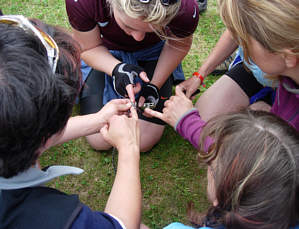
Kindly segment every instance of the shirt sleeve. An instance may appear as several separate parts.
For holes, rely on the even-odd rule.
[[[68,17],[70,25],[76,30],[84,32],[92,30],[96,25],[96,20],[94,19],[95,15],[95,10],[98,8],[97,1],[89,0],[66,0],[66,10]]]
[[[175,223],[172,223],[162,229],[195,229],[194,227],[188,226],[178,222],[173,222]],[[200,229],[213,229],[209,227],[199,227],[201,228],[197,228]]]
[[[178,133],[185,139],[189,141],[197,150],[199,146],[199,140],[201,132],[206,123],[206,122],[202,120],[199,114],[197,109],[192,109],[181,118],[177,124],[175,128]],[[204,149],[207,152],[210,146],[213,142],[212,138],[209,137],[205,139]]]
[[[100,229],[98,228],[105,229],[126,229],[123,223],[118,219],[106,213],[97,211],[93,211],[88,207],[84,204],[83,207],[77,218],[76,218],[71,227],[71,229]]]
[[[178,37],[181,38],[187,37],[193,34],[195,31],[197,27],[199,19],[199,10],[197,2],[194,0],[182,0],[181,2],[181,6],[179,11],[175,17],[168,25],[168,27],[172,33],[173,34]]]

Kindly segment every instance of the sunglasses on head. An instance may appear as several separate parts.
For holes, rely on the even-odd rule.
[[[178,2],[178,0],[160,0],[162,5],[167,6],[174,4]],[[139,0],[139,2],[144,3],[145,3],[145,4],[150,2],[152,0]]]
[[[46,33],[41,30],[33,25],[28,19],[21,15],[3,15],[5,16],[0,16],[0,23],[12,25],[22,28],[24,31],[29,32],[38,37],[39,39],[46,49],[47,52],[48,62],[54,74],[56,71],[57,64],[59,57],[59,50],[57,45],[53,38]]]

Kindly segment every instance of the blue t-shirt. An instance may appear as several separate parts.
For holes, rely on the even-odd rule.
[[[194,229],[194,227],[184,225],[184,224],[176,222],[172,223],[162,229]],[[201,227],[199,228],[197,229],[212,229],[214,228],[206,227]],[[299,229],[299,225],[295,226],[297,227],[291,228],[289,229]],[[222,227],[223,229],[225,228],[223,227]]]
[[[194,227],[188,226],[178,222],[173,222],[175,223],[172,223],[162,229],[194,229]],[[211,229],[213,228],[207,227],[201,227],[198,229]]]
[[[93,211],[88,207],[84,204],[83,207],[81,211],[78,216],[73,223],[70,229],[100,229],[98,228],[105,229],[123,229],[125,228],[124,224],[122,227],[122,222],[108,214],[103,212]]]

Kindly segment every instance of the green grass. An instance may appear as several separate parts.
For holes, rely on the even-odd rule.
[[[171,127],[167,127],[159,144],[147,153],[143,153],[141,157],[141,177],[143,196],[143,222],[151,228],[160,228],[174,221],[188,222],[186,215],[186,205],[188,201],[193,200],[198,211],[205,211],[209,205],[206,196],[206,167],[198,164],[196,156],[197,152],[191,145],[180,137]],[[75,193],[79,194],[81,201],[96,210],[103,210],[111,189],[115,174],[114,173],[112,151],[98,153],[89,146],[84,138],[80,138],[50,149],[41,156],[41,166],[54,165],[70,165],[83,168],[86,172],[79,176],[65,176],[54,180],[49,185],[68,193]],[[188,79],[194,71],[198,69],[213,47],[224,29],[216,9],[216,0],[208,0],[208,10],[201,16],[198,27],[195,33],[192,48],[183,62],[183,68]],[[28,17],[38,18],[50,24],[58,25],[70,29],[66,15],[64,1],[60,0],[0,0],[0,6],[5,14],[22,14]],[[216,77],[210,75],[205,82],[208,87],[215,81]],[[75,107],[73,114],[77,114],[78,107]]]

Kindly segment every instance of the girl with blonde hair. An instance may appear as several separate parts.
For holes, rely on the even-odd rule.
[[[298,50],[299,16],[298,12],[299,2],[286,0],[282,1],[251,1],[220,1],[221,13],[224,22],[227,28],[219,40],[217,44],[207,59],[197,72],[205,77],[212,72],[214,68],[235,50],[239,47],[238,54],[229,70],[208,89],[198,100],[196,105],[203,120],[207,121],[215,115],[232,111],[236,111],[242,107],[246,107],[253,103],[251,106],[256,107],[258,96],[262,96],[271,90],[269,88],[278,88],[278,83],[274,78],[279,75],[284,75],[290,78],[289,73],[285,73],[283,69],[286,65],[294,71],[297,67],[290,66],[291,63],[297,66]],[[180,85],[187,91],[188,98],[202,82],[198,77],[194,76]],[[257,50],[249,50],[249,48],[256,48],[253,39],[257,41],[265,51],[263,57],[258,60],[254,56],[250,55],[250,51],[255,54]],[[271,93],[262,100],[265,101],[264,106],[258,108],[270,110],[275,98],[275,94]],[[276,59],[275,56],[284,58],[286,63],[269,61]],[[299,75],[295,71],[292,75]],[[289,62],[291,56],[293,61]],[[267,86],[266,90],[263,86]],[[263,93],[259,93],[261,89]]]
[[[66,7],[74,38],[81,44],[82,49],[81,58],[85,62],[82,67],[83,77],[87,78],[81,92],[80,103],[81,114],[95,113],[102,108],[104,104],[113,99],[123,97],[129,97],[132,103],[135,104],[135,95],[139,106],[151,106],[161,112],[165,101],[170,97],[174,80],[183,80],[184,78],[180,63],[188,52],[192,42],[192,35],[198,25],[199,12],[196,0],[77,0],[66,0]],[[141,134],[141,150],[146,151],[150,149],[158,142],[162,135],[165,123],[158,119],[145,116],[139,111]],[[86,137],[93,148],[100,150],[110,149],[111,145],[104,140],[100,133]]]

